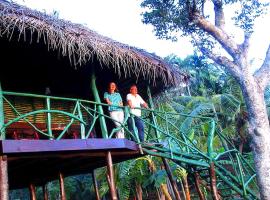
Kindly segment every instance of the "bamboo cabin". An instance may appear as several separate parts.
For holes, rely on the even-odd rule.
[[[116,81],[124,100],[131,84],[137,84],[140,92],[144,98],[148,99],[150,90],[153,96],[181,79],[179,73],[157,56],[140,49],[123,44],[101,35],[79,24],[75,24],[4,0],[0,0],[0,53],[1,57],[0,66],[0,128],[1,132],[0,187],[1,199],[8,199],[8,189],[12,189],[29,187],[34,200],[35,186],[43,185],[52,180],[59,179],[61,188],[61,198],[66,199],[63,190],[63,176],[88,173],[99,167],[108,166],[108,172],[111,179],[111,191],[113,199],[113,179],[112,162],[118,162],[137,157],[141,155],[135,142],[127,139],[115,139],[110,125],[110,121],[106,116],[106,106],[102,100],[102,96],[110,81]]]

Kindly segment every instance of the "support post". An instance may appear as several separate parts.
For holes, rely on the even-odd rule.
[[[36,200],[36,188],[34,184],[32,182],[29,186],[30,199],[32,200]]]
[[[80,122],[81,135],[81,139],[86,139],[85,136],[85,125],[81,123]],[[83,120],[83,117],[80,105],[80,103],[81,102],[77,101],[78,109],[79,118],[82,120]]]
[[[174,179],[173,178],[172,172],[169,165],[167,160],[164,158],[162,158],[163,163],[169,179],[172,186],[172,188],[174,192],[176,199],[177,200],[181,200],[180,194],[178,190],[177,185]]]
[[[100,115],[99,119],[100,123],[100,125],[103,139],[104,138],[108,138],[108,133],[106,124],[105,119],[103,115],[104,115],[103,109],[101,105],[98,105],[97,108]],[[95,102],[100,103],[101,103],[100,97],[98,93],[98,90],[96,84],[96,77],[93,69],[91,76],[91,84],[92,94],[93,92]]]
[[[154,112],[151,111],[151,118],[155,128],[154,127],[155,135],[156,139],[157,137],[157,142],[159,142],[159,139],[158,139],[160,135],[158,130],[156,129],[157,125],[156,115],[155,117]],[[150,109],[154,110],[154,104],[152,99],[150,87],[148,85],[147,87],[147,92],[149,101],[149,105]]]
[[[51,141],[53,138],[51,123],[51,113],[48,112],[47,115],[47,126],[48,136],[49,134]],[[50,97],[47,97],[46,100],[46,106],[47,110],[51,110]]]
[[[114,174],[112,158],[111,153],[109,150],[106,154],[107,166],[107,180],[109,185],[110,191],[110,195],[112,200],[116,200],[118,199],[117,196],[116,188],[114,178]]]
[[[200,176],[198,172],[196,171],[193,172],[195,181],[195,187],[199,196],[199,199],[202,200],[206,200],[204,195],[202,191],[201,192],[200,183],[200,179],[199,181],[200,177],[199,179]]]
[[[99,192],[98,187],[98,185],[94,170],[93,170],[91,174],[92,174],[92,176],[94,187],[96,198],[96,200],[100,200]]]
[[[0,139],[3,140],[5,139],[5,131],[3,127],[4,127],[4,108],[3,97],[3,93],[1,85],[1,82],[0,84],[0,135],[1,133],[0,137],[1,135]]]
[[[7,156],[0,156],[0,200],[7,200],[9,199],[8,178],[8,168],[7,164],[8,166]]]
[[[211,162],[210,165],[209,173],[210,177],[210,183],[212,195],[213,200],[220,200],[218,192],[216,183],[217,183],[215,171],[215,166],[213,162]]]
[[[59,173],[59,178],[60,190],[61,200],[66,200],[66,197],[64,185],[64,177],[62,173],[60,171]]]
[[[45,183],[42,187],[43,192],[43,196],[44,200],[48,200],[49,199],[48,196],[48,192],[46,184]]]

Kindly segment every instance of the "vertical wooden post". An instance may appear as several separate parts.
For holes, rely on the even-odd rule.
[[[163,163],[169,179],[173,189],[176,199],[177,200],[181,200],[180,194],[178,190],[177,185],[174,179],[173,178],[172,172],[168,163],[166,159],[164,158],[162,158]]]
[[[85,139],[85,125],[81,123],[80,122],[81,135],[81,139]],[[78,111],[79,117],[82,121],[83,119],[83,117],[80,105],[80,102],[78,101],[76,102],[78,106]]]
[[[96,196],[96,200],[100,200],[99,192],[98,188],[98,184],[96,178],[94,170],[92,172],[92,176],[94,187],[95,192]]]
[[[199,196],[199,199],[201,200],[205,200],[205,197],[202,191],[201,190],[200,186],[199,173],[196,171],[193,172],[195,181],[195,187]]]
[[[9,199],[8,178],[8,168],[7,164],[8,166],[7,156],[0,156],[0,200],[7,200]]]
[[[5,138],[5,131],[6,130],[2,129],[4,125],[4,109],[3,96],[3,92],[1,86],[1,82],[0,84],[0,135],[1,133],[0,138],[2,140],[6,139]]]
[[[48,192],[46,184],[45,183],[42,187],[43,192],[43,196],[44,200],[48,200],[49,199],[48,196]]]
[[[101,128],[102,136],[104,138],[108,138],[108,133],[106,124],[105,119],[103,115],[104,114],[103,109],[101,105],[98,105],[97,108],[100,115],[99,119]],[[98,90],[96,84],[96,77],[93,69],[91,76],[91,88],[94,96],[95,102],[100,103],[101,103],[100,96],[99,98]]]
[[[30,199],[32,200],[36,200],[36,188],[34,184],[32,182],[29,186]]]
[[[64,177],[62,173],[60,171],[59,173],[59,177],[60,191],[61,200],[66,200],[66,197],[64,185]]]
[[[220,199],[219,196],[217,187],[216,182],[217,182],[216,177],[215,170],[215,166],[213,162],[211,162],[210,165],[209,173],[210,175],[210,183],[212,195],[213,200],[218,200]]]
[[[157,125],[157,122],[156,117],[152,111],[151,113],[151,118],[155,128],[154,127],[155,135],[156,139],[157,137],[157,142],[159,142],[159,139],[158,139],[160,135],[158,130],[156,129]],[[152,109],[154,109],[154,104],[152,99],[150,87],[148,85],[147,90],[147,91],[149,102],[149,107]]]
[[[115,188],[114,174],[112,158],[111,153],[109,150],[106,154],[107,166],[107,180],[109,185],[111,198],[112,200],[116,200],[118,199],[117,197],[116,186]]]
[[[48,134],[50,137],[50,139],[53,139],[53,137],[51,125],[51,113],[48,112],[47,115],[47,126]],[[51,110],[50,99],[50,97],[47,97],[46,100],[46,108],[47,110]]]

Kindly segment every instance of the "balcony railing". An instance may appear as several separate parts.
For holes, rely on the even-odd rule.
[[[141,142],[138,136],[138,132],[133,121],[134,131],[129,131],[127,124],[128,117],[133,117],[128,106],[122,107],[124,111],[124,121],[119,128],[108,128],[107,123],[114,120],[104,111],[109,105],[86,100],[70,98],[57,97],[22,93],[8,92],[2,91],[2,109],[0,129],[2,139],[25,139],[26,135],[30,135],[34,139],[48,139],[52,140],[67,139],[86,139],[98,136],[104,138],[114,138],[117,131],[124,128],[126,138],[134,141],[141,146],[145,153],[171,159],[181,165],[186,164],[204,170],[209,168],[211,162],[216,166],[216,172],[221,180],[238,193],[248,198],[252,199],[256,198],[256,192],[250,188],[250,184],[256,187],[255,175],[256,176],[254,168],[248,163],[242,154],[236,149],[231,141],[216,128],[216,123],[214,119],[210,117],[193,116],[176,112],[171,112],[165,111],[160,108],[158,110],[148,109],[141,109],[143,113],[142,119],[145,126],[145,140]],[[225,167],[228,166],[234,171],[232,172]]]

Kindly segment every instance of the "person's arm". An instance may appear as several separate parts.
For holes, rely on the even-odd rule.
[[[113,103],[107,98],[105,98],[105,102],[110,105]]]
[[[119,106],[123,106],[123,101],[121,95],[119,93]]]
[[[144,108],[149,108],[147,103],[143,100],[141,96],[139,96],[140,98],[140,105]]]
[[[134,106],[132,104],[131,98],[129,93],[127,96],[127,103],[130,108],[134,108]]]
[[[104,94],[104,99],[107,104],[111,105],[113,103],[109,100],[108,93],[106,91]]]
[[[141,105],[145,108],[149,108],[147,103],[145,102],[142,104]]]

